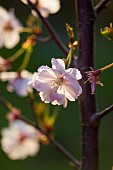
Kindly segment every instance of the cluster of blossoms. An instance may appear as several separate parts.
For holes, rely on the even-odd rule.
[[[2,133],[2,137],[1,142],[2,148],[6,154],[7,154],[10,159],[15,160],[20,159],[24,159],[29,156],[35,156],[39,150],[40,148],[39,139],[39,135],[37,131],[31,126],[19,120],[16,120],[12,123],[11,123],[9,127],[3,129],[1,133]]]

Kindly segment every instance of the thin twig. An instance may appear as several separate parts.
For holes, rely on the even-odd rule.
[[[102,118],[107,115],[111,112],[113,111],[113,103],[112,105],[106,108],[102,111],[97,113],[91,117],[91,123],[93,123],[97,120]]]
[[[45,37],[37,36],[37,40],[41,42],[45,42],[44,43],[48,42],[53,38],[51,36]]]
[[[30,7],[35,10],[38,15],[42,21],[49,32],[52,38],[60,49],[61,49],[64,54],[67,55],[68,53],[68,49],[67,48],[58,36],[56,32],[52,26],[48,19],[43,17],[38,9],[35,4],[32,3],[28,0],[29,4]]]
[[[94,7],[95,15],[99,14],[104,8],[107,8],[111,1],[112,0],[102,0]]]

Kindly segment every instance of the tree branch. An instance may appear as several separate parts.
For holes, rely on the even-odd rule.
[[[58,36],[56,32],[49,21],[49,20],[43,17],[38,9],[35,4],[32,3],[28,0],[29,4],[30,7],[34,10],[35,10],[38,15],[42,21],[49,32],[51,36],[57,45],[62,51],[65,55],[67,55],[69,50],[67,48]]]
[[[106,108],[102,111],[93,115],[91,118],[91,123],[93,123],[94,124],[97,120],[102,118],[107,115],[111,112],[113,111],[113,103],[112,105]]]
[[[37,129],[39,131],[44,135],[46,136],[52,146],[60,152],[68,159],[69,159],[70,162],[73,163],[73,164],[75,168],[79,168],[81,164],[78,160],[67,151],[61,144],[49,135],[37,125],[32,123],[32,122],[27,119],[21,115],[21,116],[17,118],[20,120],[21,120]]]
[[[112,0],[102,0],[94,7],[95,15],[99,14],[104,8],[107,8],[111,1]]]
[[[98,162],[98,133],[99,121],[94,127],[90,122],[90,117],[96,113],[96,100],[94,95],[91,95],[91,89],[89,84],[84,84],[86,77],[85,73],[89,68],[90,67],[94,67],[94,34],[94,19],[95,21],[94,15],[94,11],[92,3],[92,0],[75,0],[76,3],[77,1],[78,27],[78,45],[79,43],[78,67],[82,74],[82,78],[80,81],[80,85],[82,86],[83,92],[79,99],[80,99],[81,119],[81,126],[82,132],[81,136],[82,152],[82,166],[81,170],[97,170],[99,169]]]

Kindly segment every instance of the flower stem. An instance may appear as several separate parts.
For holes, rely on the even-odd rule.
[[[24,70],[27,66],[29,62],[30,59],[31,53],[32,52],[32,49],[29,50],[26,50],[25,56],[23,61],[20,67],[18,70],[22,71],[21,70]],[[31,47],[30,47],[31,48]]]
[[[1,97],[0,98],[0,104],[4,105],[7,109],[11,111],[13,108],[14,107],[10,104],[12,103],[10,103],[6,100]]]
[[[102,71],[106,70],[113,66],[113,63],[110,64],[100,69]]]
[[[15,54],[8,58],[8,60],[13,61],[17,59],[17,58],[26,50],[22,48],[18,50]]]

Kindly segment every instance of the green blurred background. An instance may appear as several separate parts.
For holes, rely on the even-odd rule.
[[[72,169],[68,163],[68,162],[63,156],[50,146],[41,145],[41,149],[37,156],[32,158],[28,158],[23,161],[10,161],[0,147],[0,169],[11,170],[32,170],[54,170],[70,170]],[[56,139],[64,145],[72,154],[77,156],[80,160],[80,144],[80,117],[79,110],[78,101],[70,103],[66,109],[61,109],[55,124],[55,133]],[[113,43],[107,40],[100,35],[100,29],[104,27],[109,25],[110,22],[113,22],[113,1],[108,9],[104,10],[98,17],[96,21],[95,28],[95,68],[99,68],[113,62]],[[99,134],[100,161],[100,170],[110,170],[113,165],[113,112],[102,119]],[[68,43],[68,37],[66,33],[65,24],[67,21],[73,27],[76,35],[77,22],[76,21],[76,10],[74,0],[61,0],[61,10],[56,14],[49,17],[50,22],[52,23],[58,34],[65,44],[66,46]],[[46,43],[42,43],[38,42],[34,49],[30,62],[27,69],[33,72],[41,65],[50,64],[50,59],[53,57],[58,58],[64,57],[63,53],[60,51],[53,41]],[[99,112],[106,107],[113,103],[113,80],[112,76],[113,72],[113,68],[112,68],[105,72],[101,76],[101,80],[104,84],[104,87],[97,86],[97,92],[96,97],[98,102],[97,104]],[[0,83],[0,95],[8,99],[13,105],[22,110],[23,114],[32,119],[32,112],[28,102],[27,98],[20,98],[14,94],[6,92],[6,83]],[[30,11],[27,6],[23,4],[18,0],[9,0],[11,1],[4,0],[0,0],[0,4],[8,9],[10,8],[14,8],[18,17],[25,26],[25,21]],[[0,130],[7,125],[7,121],[5,118],[5,114],[7,110],[2,106],[0,106]],[[8,50],[4,48],[0,50],[0,55],[7,57],[13,54],[16,50],[20,48],[20,43],[17,47],[12,50]],[[13,64],[14,71],[21,62],[22,57]],[[26,40],[25,39],[26,35],[22,35],[22,41]],[[44,35],[47,35],[47,32],[45,31]],[[98,1],[94,1],[95,5]]]

